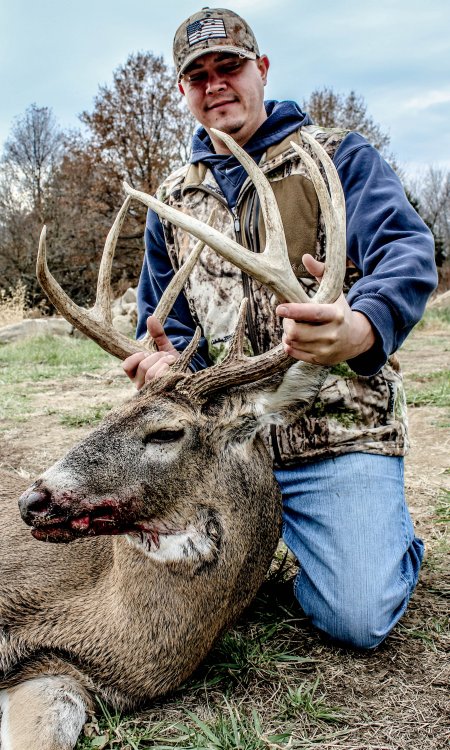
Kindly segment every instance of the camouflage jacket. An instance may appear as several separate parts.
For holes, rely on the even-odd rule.
[[[275,427],[265,436],[276,467],[357,451],[380,454],[404,455],[407,445],[406,408],[401,375],[396,357],[392,356],[379,373],[369,377],[358,376],[345,362],[332,368],[312,408],[288,427]],[[276,301],[272,294],[206,247],[184,289],[194,321],[200,325],[207,340],[211,361],[216,362],[223,358],[236,323],[238,307],[243,296],[248,297],[247,344],[249,353],[264,352],[281,341],[282,323],[275,313]],[[300,140],[298,131],[267,150],[259,165],[270,181],[282,216],[292,268],[306,291],[312,296],[316,288],[316,281],[308,275],[301,261],[302,254],[308,252],[324,260],[325,234],[315,190],[301,161],[289,144],[290,140]],[[264,247],[265,233],[256,193],[248,178],[242,188],[235,209],[231,212],[211,171],[202,162],[186,165],[171,175],[160,187],[157,198],[205,222],[213,207],[217,207],[215,227],[255,252]],[[184,262],[196,240],[167,222],[162,221],[168,254],[175,271]],[[307,130],[315,137],[332,157],[348,131],[307,126]],[[360,277],[360,272],[348,262],[345,291]]]

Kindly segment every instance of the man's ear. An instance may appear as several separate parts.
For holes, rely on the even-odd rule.
[[[185,92],[181,82],[178,82],[178,88],[180,92],[184,97],[185,93]]]
[[[259,70],[264,84],[265,86],[267,82],[267,75],[270,65],[269,58],[265,55],[261,55],[256,61]]]

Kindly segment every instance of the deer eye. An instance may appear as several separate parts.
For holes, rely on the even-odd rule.
[[[164,443],[175,442],[179,440],[184,436],[185,430],[183,428],[176,430],[164,429],[153,432],[148,434],[143,440],[143,444],[156,443]]]

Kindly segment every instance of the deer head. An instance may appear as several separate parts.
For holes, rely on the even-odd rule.
[[[168,374],[151,383],[127,403],[112,412],[97,429],[50,469],[20,498],[21,513],[37,539],[58,542],[102,534],[126,534],[145,552],[155,559],[195,561],[196,565],[211,562],[218,556],[225,528],[231,533],[236,508],[245,513],[254,503],[254,498],[273,495],[276,490],[269,458],[257,434],[267,425],[287,420],[312,403],[327,373],[326,368],[296,362],[284,353],[282,345],[251,359],[243,355],[245,300],[241,306],[237,328],[226,359],[220,364],[194,374],[188,370],[189,361],[197,345],[199,332]],[[155,314],[162,323],[205,243],[271,289],[280,301],[304,301],[306,297],[290,266],[279,211],[269,183],[250,157],[228,135],[216,132],[247,170],[258,192],[266,226],[266,249],[256,257],[228,237],[224,237],[208,223],[204,224],[126,185],[128,195],[108,236],[101,265],[95,307],[89,312],[74,305],[49,273],[45,256],[45,229],[41,237],[37,269],[39,280],[51,301],[66,318],[110,353],[123,358],[138,350],[149,350],[152,341],[131,341],[112,328],[109,279],[114,249],[128,205],[132,197],[153,208],[157,213],[198,238],[200,242],[176,276]],[[303,135],[319,159],[328,182],[328,189],[314,160],[296,144],[292,144],[304,160],[317,191],[325,221],[327,236],[326,271],[316,295],[316,302],[333,302],[341,292],[345,265],[345,214],[342,190],[330,158],[308,134]]]

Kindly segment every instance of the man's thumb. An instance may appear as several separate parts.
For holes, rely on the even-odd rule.
[[[322,277],[324,272],[325,264],[321,262],[316,260],[313,256],[309,254],[305,254],[302,258],[303,263],[307,271],[315,277],[319,282]]]
[[[165,333],[161,323],[155,316],[149,316],[147,320],[147,329],[150,335],[153,339],[157,347],[158,351],[169,352],[175,351],[172,343]]]

